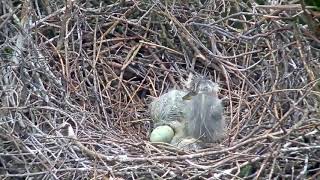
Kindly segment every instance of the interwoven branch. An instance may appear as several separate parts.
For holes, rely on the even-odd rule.
[[[212,177],[219,179],[255,178],[260,179],[285,179],[295,177],[302,179],[319,177],[320,141],[319,122],[319,37],[315,30],[319,23],[313,7],[305,6],[292,2],[280,6],[267,3],[258,5],[252,1],[228,1],[220,0],[194,1],[170,0],[70,1],[52,0],[22,1],[18,0],[10,1],[1,0],[0,6],[0,178],[34,177],[41,179],[82,179],[87,177],[101,179],[112,178],[183,179],[206,179]],[[209,148],[191,152],[182,151],[165,144],[148,142],[148,137],[152,124],[147,108],[151,98],[159,96],[171,88],[181,88],[190,73],[204,75],[220,85],[219,97],[223,99],[228,127],[228,137],[220,144],[212,144]]]

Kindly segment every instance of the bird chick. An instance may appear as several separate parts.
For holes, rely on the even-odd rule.
[[[172,90],[164,94],[152,102],[149,107],[151,118],[155,122],[155,127],[164,126],[168,126],[172,128],[174,132],[174,134],[170,143],[178,147],[184,146],[189,143],[193,143],[197,141],[208,142],[215,142],[219,141],[224,137],[225,131],[225,122],[223,116],[223,107],[221,101],[218,97],[217,93],[219,88],[217,84],[207,79],[201,78],[192,79],[190,91]],[[163,135],[167,140],[169,135],[163,133]],[[159,132],[154,132],[157,128],[152,133],[154,134]]]
[[[205,79],[201,79],[194,83],[194,91],[191,96],[190,100],[186,100],[192,108],[190,115],[188,119],[187,126],[188,134],[193,137],[201,140],[204,142],[217,142],[221,140],[225,135],[225,120],[223,116],[223,108],[222,101],[218,97],[218,90],[219,88],[217,84],[209,80]]]
[[[157,98],[149,105],[149,109],[151,117],[151,118],[155,123],[157,125],[164,125],[169,123],[173,121],[176,121],[180,122],[185,121],[185,115],[186,111],[190,110],[190,108],[186,107],[188,103],[181,98],[187,94],[187,92],[181,90],[177,90],[173,89],[164,94]]]
[[[186,136],[187,129],[186,128],[187,117],[186,115],[188,111],[191,111],[190,107],[187,106],[187,102],[181,98],[187,94],[187,92],[181,90],[177,90],[173,89],[157,98],[149,105],[149,109],[151,117],[154,123],[155,129],[151,133],[151,135],[158,134],[164,138],[161,139],[167,139],[172,138],[171,144],[175,145],[183,138]],[[168,128],[164,126],[170,126],[174,132],[174,134],[172,137],[167,133],[158,132],[159,127],[164,128]],[[149,140],[153,143],[153,138]]]

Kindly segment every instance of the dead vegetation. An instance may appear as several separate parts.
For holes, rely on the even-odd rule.
[[[272,5],[258,5],[251,1],[226,1],[222,0],[184,1],[134,0],[106,1],[82,0],[65,2],[61,0],[10,1],[2,0],[0,14],[0,173],[1,179],[33,178],[38,179],[109,179],[113,178],[136,179],[228,179],[253,178],[260,179],[315,178],[320,176],[319,101],[319,33],[317,29],[319,22],[312,13],[312,7],[302,6],[298,4]],[[169,88],[181,88],[182,82],[190,72],[209,76],[222,87],[219,97],[224,98],[225,111],[229,121],[229,135],[222,144],[194,152],[184,152],[168,146],[148,143],[148,133],[152,125],[147,112],[148,96],[158,96]],[[310,30],[307,26],[311,21],[315,29]]]

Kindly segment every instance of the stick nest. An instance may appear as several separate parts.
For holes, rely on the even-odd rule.
[[[80,1],[47,0],[27,1],[14,0],[0,2],[0,150],[0,178],[73,179],[95,178],[100,179],[205,179],[211,177],[221,179],[256,178],[260,179],[315,178],[320,175],[319,93],[319,21],[314,10],[304,4],[258,4],[253,1],[195,0],[160,0]],[[157,97],[171,88],[181,88],[189,73],[204,75],[218,83],[221,88],[219,95],[223,100],[228,121],[228,137],[220,144],[214,144],[205,149],[194,151],[182,151],[164,144],[150,144],[148,137],[152,124],[148,112],[149,97]]]

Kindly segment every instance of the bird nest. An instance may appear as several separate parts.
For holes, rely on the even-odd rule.
[[[261,179],[314,178],[319,177],[320,161],[319,81],[319,21],[315,10],[303,3],[271,4],[267,2],[211,0],[166,0],[123,0],[105,1],[83,0],[75,1],[49,0],[27,1],[1,1],[0,20],[0,173],[1,179],[33,178],[40,179],[201,179],[213,178],[220,179],[256,178]],[[148,138],[152,125],[148,111],[149,97],[157,97],[171,88],[182,88],[183,82],[190,73],[204,75],[220,85],[219,97],[223,100],[228,127],[228,135],[221,143],[212,145],[207,148],[189,151],[178,149],[169,145],[149,142]]]

